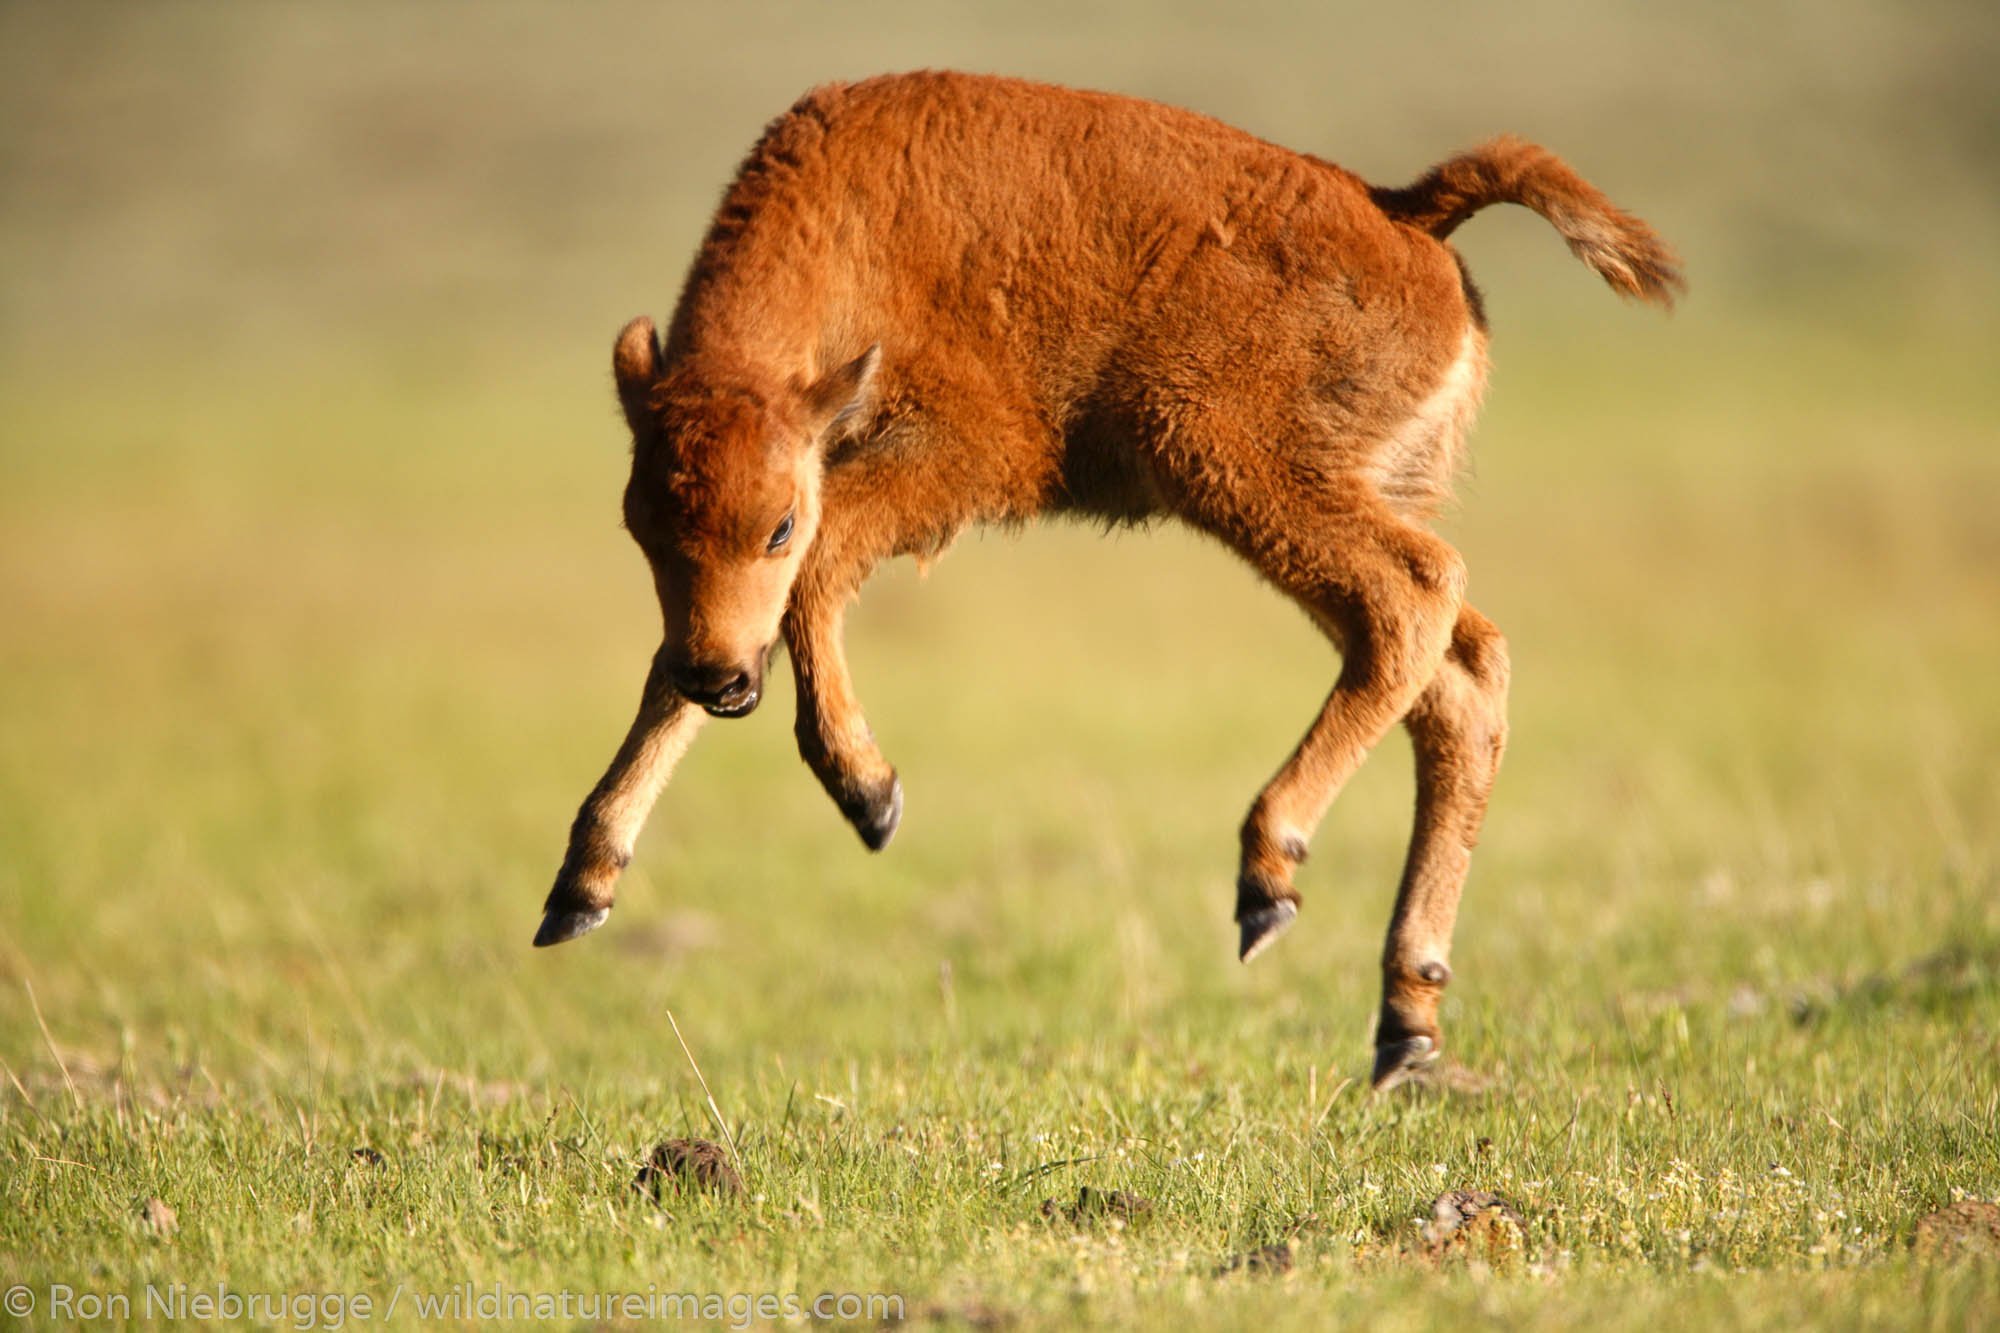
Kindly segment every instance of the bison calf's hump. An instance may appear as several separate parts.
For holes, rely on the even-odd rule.
[[[1416,753],[1416,822],[1383,952],[1374,1082],[1386,1088],[1435,1056],[1457,904],[1506,739],[1507,652],[1502,634],[1464,600],[1465,563],[1425,522],[1448,499],[1486,378],[1488,337],[1479,297],[1445,236],[1484,206],[1513,202],[1538,212],[1620,294],[1667,305],[1681,281],[1672,251],[1544,148],[1504,138],[1443,161],[1406,187],[1374,187],[1342,168],[1181,109],[1001,78],[930,72],[820,87],[770,123],[741,166],[700,245],[663,338],[649,317],[631,318],[614,343],[613,379],[634,446],[625,522],[651,568],[663,632],[625,740],[575,818],[536,944],[564,943],[605,923],[640,829],[704,719],[748,716],[781,640],[794,678],[799,755],[868,849],[882,851],[901,824],[904,788],[867,724],[843,651],[845,608],[883,558],[936,556],[963,528],[1071,512],[1113,524],[1172,517],[1224,543],[1303,609],[1341,651],[1341,667],[1303,739],[1254,800],[1240,830],[1235,918],[1241,959],[1256,957],[1299,917],[1295,873],[1328,806],[1371,748],[1400,722]]]

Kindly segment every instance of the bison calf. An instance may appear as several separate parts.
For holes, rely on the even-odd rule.
[[[899,823],[902,790],[865,724],[842,653],[843,608],[879,559],[936,553],[964,526],[1067,513],[1117,523],[1170,515],[1216,537],[1301,605],[1341,651],[1342,670],[1306,736],[1256,798],[1242,827],[1235,913],[1244,961],[1268,946],[1297,914],[1293,871],[1339,787],[1399,719],[1413,737],[1418,785],[1414,832],[1385,948],[1374,1079],[1384,1085],[1433,1057],[1457,901],[1506,736],[1507,648],[1495,627],[1463,601],[1463,561],[1425,522],[1448,495],[1485,377],[1487,336],[1478,295],[1444,236],[1480,207],[1507,201],[1537,210],[1615,290],[1665,305],[1680,282],[1674,257],[1654,234],[1541,148],[1505,138],[1443,163],[1406,189],[1374,188],[1337,166],[1160,104],[1007,80],[931,73],[817,88],[770,125],[737,174],[696,257],[663,344],[646,318],[627,324],[614,345],[615,385],[635,442],[624,520],[651,565],[665,626],[634,725],[577,817],[535,944],[565,942],[603,923],[642,822],[705,715],[740,717],[758,704],[766,661],[782,633],[796,676],[800,754],[871,849],[885,846]]]

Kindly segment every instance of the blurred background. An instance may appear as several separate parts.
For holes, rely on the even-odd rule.
[[[895,567],[871,584],[849,631],[860,691],[910,796],[903,834],[883,858],[866,857],[792,753],[785,687],[746,723],[711,725],[663,802],[605,933],[548,955],[526,949],[572,813],[623,734],[657,629],[645,567],[618,527],[626,448],[606,365],[612,334],[633,314],[667,315],[709,212],[760,127],[811,84],[927,65],[1018,74],[1183,104],[1393,184],[1499,131],[1543,141],[1682,249],[1692,291],[1673,318],[1620,304],[1525,211],[1489,211],[1456,236],[1493,313],[1495,377],[1451,534],[1469,556],[1472,598],[1512,636],[1516,739],[1467,902],[1458,965],[1486,1006],[1531,1017],[1580,981],[1712,991],[1854,973],[1951,945],[1994,949],[2000,626],[2000,13],[1989,2],[1366,5],[926,4],[6,4],[0,10],[0,1047],[16,1070],[40,1059],[28,980],[77,1068],[195,1059],[240,1077],[299,1068],[300,1053],[398,1068],[613,1069],[667,1002],[708,1031],[762,1042],[895,1043],[939,1020],[938,963],[951,962],[963,1011],[1001,1035],[1246,1005],[1358,1060],[1410,801],[1407,746],[1388,741],[1320,833],[1300,928],[1254,972],[1230,961],[1234,829],[1249,799],[1306,725],[1337,665],[1303,618],[1220,553],[1174,531],[968,536],[926,581]]]

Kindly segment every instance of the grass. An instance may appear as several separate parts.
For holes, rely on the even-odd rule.
[[[388,148],[308,154],[330,177],[274,204],[230,158],[183,166],[238,227],[261,206],[325,230],[243,256],[163,156],[108,194],[130,109],[63,74],[54,20],[10,13],[8,104],[68,108],[47,122],[9,114],[8,163],[48,163],[49,191],[9,201],[0,477],[0,1286],[126,1294],[141,1319],[146,1290],[356,1294],[414,1320],[417,1292],[898,1293],[906,1319],[972,1327],[1459,1325],[1986,1328],[2000,1319],[2000,1264],[1934,1260],[1911,1245],[1918,1218],[1955,1198],[2000,1198],[1999,568],[1988,213],[1964,213],[1965,260],[1892,251],[1795,301],[1727,226],[1783,194],[1681,198],[1696,296],[1671,322],[1616,306],[1531,221],[1482,217],[1462,239],[1496,312],[1496,378],[1453,536],[1515,656],[1514,739],[1467,896],[1444,1016],[1456,1083],[1363,1096],[1379,940],[1409,823],[1408,747],[1392,737],[1339,800],[1303,873],[1300,924],[1251,969],[1232,962],[1234,827],[1325,691],[1335,659],[1302,618],[1221,553],[1175,531],[968,536],[926,579],[897,566],[870,585],[849,630],[858,686],[909,795],[905,828],[882,857],[865,854],[792,753],[784,672],[756,717],[706,730],[659,808],[604,931],[549,953],[527,948],[570,815],[623,733],[655,631],[646,572],[616,523],[623,447],[602,361],[610,331],[671,279],[730,156],[812,60],[805,38],[762,83],[711,91],[742,126],[670,129],[658,152],[708,173],[671,189],[670,238],[637,259],[584,204],[480,232],[510,194],[462,164],[436,197],[398,176]],[[363,33],[302,85],[275,78],[309,10],[238,26],[194,6],[185,20],[125,17],[103,67],[255,157],[258,133],[334,134],[368,90],[414,126],[453,125]],[[526,163],[611,151],[614,81],[543,73],[493,135]],[[660,1139],[720,1136],[677,1024],[740,1152],[744,1193],[641,1199],[628,1185]],[[1518,1251],[1430,1247],[1419,1227],[1450,1188],[1496,1190],[1527,1218]],[[476,122],[505,111],[496,55],[437,64]],[[97,338],[89,319],[131,276],[148,337]],[[522,8],[497,40],[600,60]],[[1071,77],[1112,48],[1110,22],[1029,70]],[[1151,1199],[1139,1216],[1063,1219],[1083,1187]],[[905,34],[881,63],[994,63]],[[1203,104],[1246,95],[1277,134],[1288,95],[1237,79]],[[1150,46],[1095,81],[1160,91]],[[170,29],[188,71],[133,84]],[[395,19],[413,70],[443,36]],[[364,1322],[358,1307],[318,1305],[276,1323]],[[1893,300],[1874,282],[1897,263],[1930,265]],[[177,1214],[170,1236],[141,1217],[153,1197]],[[707,1323],[771,1322],[724,1301]],[[1240,1262],[1283,1242],[1286,1272]],[[1637,185],[1619,192],[1679,236]]]
[[[552,470],[539,418],[439,435],[399,472],[337,448],[398,418],[480,417],[467,386],[292,423],[290,386],[233,404],[232,430],[154,476],[50,469],[8,500],[4,724],[5,1062],[20,1086],[0,1104],[8,1280],[142,1293],[148,1281],[288,1292],[482,1291],[892,1292],[945,1321],[1120,1325],[1190,1306],[1215,1322],[1635,1322],[1680,1309],[1757,1327],[1821,1316],[1976,1327],[2000,1309],[1994,1269],[1941,1270],[1908,1254],[1915,1219],[1951,1198],[2000,1195],[2000,914],[1994,905],[1995,573],[1982,516],[1996,481],[1979,400],[1933,399],[1919,462],[1837,450],[1796,505],[1787,458],[1731,448],[1711,401],[1539,402],[1601,375],[1519,338],[1506,341],[1475,496],[1454,523],[1481,602],[1514,636],[1516,740],[1464,912],[1446,1034],[1482,1089],[1363,1097],[1375,954],[1407,822],[1408,758],[1392,739],[1345,796],[1319,839],[1300,927],[1253,969],[1229,961],[1230,830],[1324,688],[1333,659],[1293,612],[1218,553],[1172,533],[969,538],[924,581],[892,569],[864,597],[852,633],[859,679],[911,795],[908,825],[890,853],[868,858],[791,754],[782,689],[752,721],[709,729],[664,801],[606,931],[546,955],[525,948],[569,813],[615,742],[649,648],[644,573],[611,519],[619,460],[608,408],[572,394],[549,411],[603,424],[604,445]],[[628,1181],[659,1138],[718,1135],[668,1014],[682,1026],[742,1152],[746,1196],[644,1202]],[[1517,1264],[1427,1258],[1415,1222],[1446,1187],[1498,1190],[1530,1219]],[[1739,432],[1778,435],[1850,412],[1805,364]],[[1075,1228],[1040,1211],[1090,1185],[1153,1199],[1144,1219]],[[1652,435],[1701,441],[1693,456],[1603,460],[1593,440],[1626,412]],[[1630,319],[1637,360],[1685,356],[1696,339]],[[72,419],[62,385],[17,398],[17,425]],[[1232,1257],[1287,1241],[1288,1275],[1216,1274]],[[138,1215],[157,1195],[180,1219],[164,1241]],[[288,429],[289,457],[252,447]]]

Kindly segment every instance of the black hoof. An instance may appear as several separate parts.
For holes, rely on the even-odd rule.
[[[1288,900],[1277,900],[1240,914],[1238,918],[1240,930],[1239,947],[1239,959],[1246,964],[1271,945],[1293,922],[1297,915],[1297,904]]]
[[[890,842],[898,828],[903,808],[903,796],[899,779],[892,777],[886,793],[883,797],[860,804],[848,812],[848,817],[870,851],[880,851]]]
[[[534,947],[541,948],[563,943],[588,933],[602,924],[608,918],[609,908],[580,910],[548,909],[533,941]]]
[[[1375,1092],[1384,1092],[1402,1082],[1435,1060],[1438,1054],[1436,1043],[1431,1037],[1416,1035],[1378,1045],[1371,1083]]]

